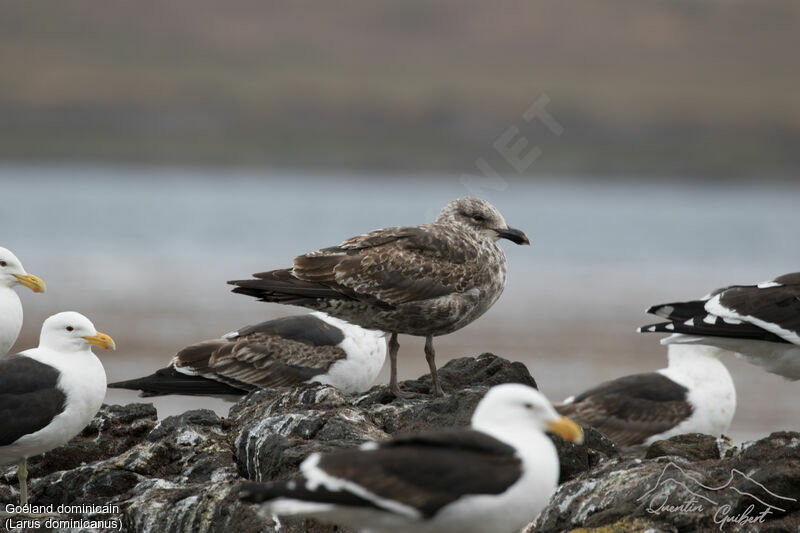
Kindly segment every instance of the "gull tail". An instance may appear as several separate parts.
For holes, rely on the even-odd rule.
[[[372,501],[361,497],[343,488],[339,490],[330,490],[321,484],[312,490],[307,488],[306,479],[302,477],[286,481],[265,483],[250,482],[242,483],[239,487],[239,499],[246,502],[266,504],[271,507],[273,512],[280,514],[310,513],[322,511],[329,511],[334,506],[363,507],[385,510]]]
[[[148,397],[174,394],[211,396],[224,395],[235,395],[240,396],[245,395],[248,391],[241,389],[213,380],[198,376],[193,376],[180,373],[171,366],[159,370],[152,375],[130,380],[117,382],[109,384],[108,388],[135,390],[141,391],[141,397]]]
[[[759,340],[780,343],[788,343],[788,341],[761,328],[745,322],[727,320],[714,315],[704,313],[702,315],[683,321],[663,322],[640,327],[637,331],[641,333],[653,332],[712,337],[724,337],[740,339]]]
[[[646,310],[647,314],[652,314],[668,320],[684,321],[696,316],[703,316],[706,312],[704,307],[706,302],[697,300],[698,301],[676,302],[656,305],[651,307]]]
[[[231,280],[226,283],[236,286],[231,292],[252,296],[262,301],[304,306],[317,303],[319,299],[344,298],[340,292],[318,283],[301,280],[293,276],[290,269],[283,269],[253,274],[256,279],[240,280]]]

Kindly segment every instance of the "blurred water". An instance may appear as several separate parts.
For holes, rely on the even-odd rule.
[[[17,350],[34,345],[42,319],[63,309],[81,310],[118,341],[119,351],[105,358],[110,379],[117,380],[152,371],[184,345],[260,320],[301,310],[260,303],[230,293],[225,281],[289,264],[291,257],[378,227],[416,224],[430,220],[449,199],[477,192],[468,190],[456,176],[322,175],[219,169],[0,166],[0,244],[15,251],[27,269],[48,281],[47,296],[22,293],[27,317]],[[774,183],[763,185],[657,180],[541,179],[508,182],[503,190],[476,191],[499,207],[510,225],[525,230],[534,242],[532,247],[505,246],[509,261],[509,284],[503,297],[487,315],[465,329],[436,341],[440,360],[488,351],[525,362],[548,395],[558,400],[604,379],[664,366],[664,353],[657,336],[635,335],[634,328],[651,320],[642,310],[654,303],[702,295],[710,289],[735,282],[754,282],[799,269],[800,185]],[[800,413],[790,405],[798,387],[733,359],[728,363],[739,390],[739,409],[731,432],[736,439],[750,438],[779,429],[800,429]],[[419,340],[403,338],[401,375],[414,378],[426,370]],[[161,414],[207,405],[225,413],[225,406],[210,400],[157,400]],[[110,391],[108,402],[132,401],[135,396]]]

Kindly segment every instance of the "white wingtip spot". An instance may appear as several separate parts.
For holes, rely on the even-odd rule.
[[[703,318],[703,322],[709,324],[716,324],[717,318],[716,316],[709,314]]]
[[[774,281],[766,281],[757,284],[757,288],[760,289],[766,289],[776,287],[780,287],[783,285]]]
[[[674,324],[670,323],[671,324],[667,324],[665,327],[666,330],[673,331],[674,329]]]
[[[684,324],[688,326],[693,327],[694,325],[694,318],[692,318],[690,319],[685,321]]]

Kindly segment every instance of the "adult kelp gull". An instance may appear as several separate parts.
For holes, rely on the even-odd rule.
[[[556,449],[544,432],[552,431],[573,442],[582,442],[582,432],[576,424],[558,415],[544,396],[533,388],[518,384],[504,384],[493,387],[479,403],[472,418],[471,429],[450,429],[399,436],[382,443],[367,443],[360,448],[310,456],[300,465],[301,476],[293,480],[271,483],[249,483],[241,485],[240,496],[243,500],[263,504],[260,511],[270,514],[307,516],[372,532],[515,532],[534,519],[549,500],[557,485],[559,465]]]
[[[109,384],[110,388],[141,390],[143,396],[179,394],[231,397],[243,395],[257,388],[292,386],[307,382],[316,382],[333,385],[346,393],[363,392],[371,386],[383,366],[386,354],[386,333],[379,331],[365,329],[319,312],[308,314],[285,317],[246,327],[215,340],[204,341],[184,348],[174,356],[169,366],[147,377]]]
[[[17,463],[20,486],[20,505],[27,505],[27,458],[43,453],[64,444],[78,434],[92,419],[102,404],[106,389],[106,377],[102,364],[91,351],[91,345],[114,349],[114,341],[107,335],[98,332],[87,318],[77,312],[62,312],[48,318],[43,324],[38,347],[0,359],[0,465]]]
[[[44,282],[37,277],[27,273],[18,258],[6,248],[0,247],[0,358],[7,353],[15,343],[21,329],[23,320],[23,311],[19,297],[13,289],[14,286],[20,284],[36,292],[44,293],[46,289]]]
[[[488,202],[474,198],[462,198],[446,204],[434,222],[418,226],[386,228],[348,239],[339,245],[296,257],[292,267],[255,274],[256,279],[229,281],[236,286],[233,292],[251,295],[264,301],[303,306],[328,313],[363,327],[390,332],[389,351],[391,366],[390,388],[395,395],[403,396],[398,387],[396,361],[398,349],[397,335],[401,333],[426,337],[425,352],[432,376],[432,394],[442,395],[436,370],[433,337],[451,333],[474,321],[489,309],[499,298],[506,284],[506,258],[497,241],[503,237],[519,244],[531,244],[524,233],[509,227],[500,213]]]
[[[665,344],[674,344],[678,343],[712,345],[735,352],[752,364],[791,380],[800,380],[800,272],[783,275],[773,280],[755,285],[734,285],[716,290],[699,300],[664,304],[651,307],[648,311],[669,321],[638,328],[640,332],[662,332],[674,334],[660,341]]]
[[[654,372],[630,375],[602,383],[555,406],[557,411],[583,425],[594,427],[620,445],[644,445],[679,434],[695,432],[719,436],[729,429],[736,407],[736,395],[733,381],[727,369],[718,358],[723,351],[717,347],[694,345],[669,345],[668,350],[668,367]]]

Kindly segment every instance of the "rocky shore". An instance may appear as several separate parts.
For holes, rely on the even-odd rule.
[[[391,399],[383,384],[359,396],[346,396],[329,386],[310,385],[291,390],[265,390],[254,392],[233,406],[227,419],[207,410],[195,410],[159,421],[152,404],[106,405],[82,434],[67,445],[29,461],[32,503],[61,516],[39,521],[39,531],[126,531],[130,533],[195,532],[276,532],[279,525],[259,517],[251,507],[238,503],[236,487],[241,478],[268,480],[291,476],[308,453],[356,446],[366,440],[386,438],[394,433],[468,424],[473,408],[490,386],[508,381],[536,385],[525,366],[488,354],[453,360],[439,370],[446,394],[443,398]],[[687,435],[656,443],[644,450],[621,450],[597,431],[587,430],[585,443],[578,447],[555,438],[561,459],[561,485],[548,507],[526,531],[541,533],[568,531],[623,532],[757,531],[762,532],[800,531],[800,433],[780,432],[736,448],[726,440],[700,435]],[[0,511],[17,501],[16,468],[0,469]],[[280,531],[320,533],[346,530],[305,520],[281,520]],[[37,525],[1,518],[0,529],[37,530]],[[425,393],[431,385],[428,376],[402,384],[408,390]]]

